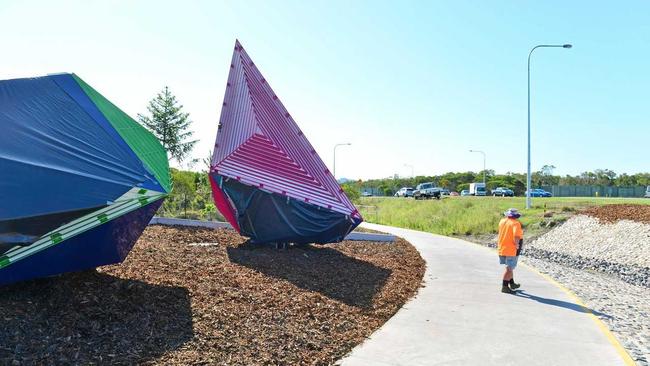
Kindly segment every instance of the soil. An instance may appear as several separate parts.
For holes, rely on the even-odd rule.
[[[94,270],[25,282],[1,288],[0,309],[0,364],[155,364],[278,365],[282,364],[325,365],[334,363],[367,337],[393,315],[420,287],[426,264],[410,244],[399,238],[395,243],[347,242],[320,246],[312,245],[281,250],[251,246],[234,231],[152,226],[147,228],[124,263]]]
[[[607,205],[587,208],[579,213],[597,218],[602,222],[612,223],[621,220],[630,220],[650,224],[650,205],[617,204]]]

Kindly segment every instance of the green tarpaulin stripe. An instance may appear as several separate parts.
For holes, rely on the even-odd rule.
[[[105,214],[103,213],[99,215],[98,214],[97,219],[102,223],[107,223],[105,222],[109,221],[108,216]]]
[[[138,192],[138,194],[146,194],[147,192],[147,190],[145,189],[140,189]]]
[[[144,206],[148,204],[148,198],[146,197],[141,197],[140,199],[139,197],[139,201],[142,207],[143,206]]]
[[[54,233],[50,235],[50,238],[54,244],[57,244],[64,240],[63,239],[60,233]]]
[[[2,256],[4,257],[0,257],[0,268],[7,266],[10,262],[9,258],[6,256]]]
[[[167,153],[156,137],[147,130],[136,121],[123,112],[77,76],[73,74],[74,78],[82,89],[92,101],[143,163],[154,175],[166,192],[171,192],[171,181],[168,162]]]
[[[106,213],[98,215],[91,214],[60,227],[58,231],[50,235],[47,240],[43,241],[45,237],[30,246],[19,249],[18,252],[10,251],[2,258],[8,258],[8,264],[0,264],[0,268],[37,253],[59,243],[100,225],[95,219],[104,214],[109,221],[142,207],[142,200],[134,200],[125,202],[114,207],[109,207],[102,209]],[[151,203],[163,198],[167,195],[160,195],[152,198]],[[108,215],[115,216],[110,219]]]

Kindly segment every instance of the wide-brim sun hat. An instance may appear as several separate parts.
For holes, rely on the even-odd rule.
[[[509,208],[508,210],[504,212],[504,214],[506,217],[515,218],[519,218],[521,215],[517,209],[515,208]]]

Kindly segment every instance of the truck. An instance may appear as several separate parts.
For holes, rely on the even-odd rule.
[[[514,196],[514,192],[510,189],[505,187],[497,187],[491,191],[492,196],[511,197],[513,197]]]
[[[486,196],[486,187],[485,183],[479,182],[475,183],[470,183],[469,189],[470,195],[479,196]]]
[[[434,183],[428,182],[430,183],[424,183],[418,184],[413,192],[413,196],[415,200],[422,199],[426,199],[430,198],[441,199],[441,191],[439,187],[435,187]]]

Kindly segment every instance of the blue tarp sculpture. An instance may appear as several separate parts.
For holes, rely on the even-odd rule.
[[[122,262],[170,190],[171,186],[166,152],[155,137],[74,74],[62,74],[43,77],[0,81],[0,285],[28,279],[87,269]]]

